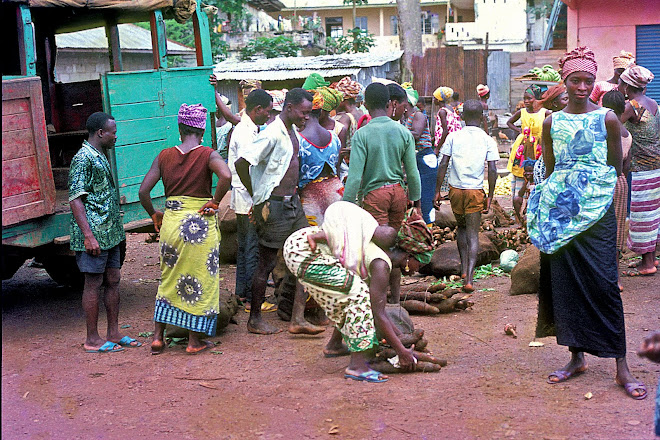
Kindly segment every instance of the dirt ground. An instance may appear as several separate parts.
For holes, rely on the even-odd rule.
[[[324,359],[321,351],[331,329],[318,337],[294,336],[284,332],[271,336],[250,335],[246,330],[247,314],[242,311],[236,316],[237,323],[215,338],[217,352],[188,356],[180,345],[159,356],[149,355],[149,338],[137,334],[152,331],[153,303],[159,275],[157,243],[145,243],[146,234],[128,235],[128,258],[122,271],[120,324],[123,332],[143,342],[144,346],[113,354],[90,354],[83,352],[84,322],[79,293],[53,283],[42,268],[23,267],[12,280],[2,282],[2,438],[132,439],[143,438],[176,439],[539,439],[653,439],[654,400],[660,367],[634,354],[644,336],[660,328],[660,276],[623,278],[629,368],[648,387],[649,397],[641,402],[627,397],[614,381],[614,361],[588,356],[589,372],[557,386],[545,382],[548,373],[566,364],[568,352],[551,338],[543,339],[544,347],[528,347],[533,338],[537,304],[536,295],[508,296],[510,280],[504,277],[477,281],[473,309],[455,314],[413,318],[417,327],[425,329],[432,353],[450,363],[438,373],[396,375],[384,384],[359,383],[342,378],[347,358]],[[234,266],[222,266],[222,280],[232,291]],[[519,336],[516,340],[503,334],[505,323],[516,323]],[[271,312],[266,319],[285,330],[286,324]]]

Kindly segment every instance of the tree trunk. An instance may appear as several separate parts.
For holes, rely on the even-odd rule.
[[[353,24],[353,28],[355,28],[357,27],[357,23],[356,21],[357,17],[357,13],[356,0],[353,0],[352,2],[353,6],[352,11]]]
[[[401,82],[412,81],[413,74],[412,69],[412,62],[413,56],[423,56],[422,41],[421,18],[421,11],[420,0],[397,0],[397,8],[398,30],[400,46],[404,52],[401,61]]]

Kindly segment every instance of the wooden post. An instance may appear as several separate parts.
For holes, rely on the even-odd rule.
[[[34,27],[28,5],[26,4],[19,4],[17,8],[17,24],[19,44],[19,54],[21,75],[28,76],[36,76],[36,50],[34,38]]]
[[[156,10],[151,13],[150,23],[152,44],[152,49],[154,65],[154,69],[167,68],[167,61],[166,57],[167,51],[167,44],[165,24],[161,10]]]
[[[193,22],[195,41],[195,45],[197,61],[197,66],[209,66],[213,64],[212,52],[210,44],[210,34],[208,18],[200,9],[199,2],[193,16]]]
[[[106,35],[108,40],[110,64],[112,72],[118,72],[123,70],[123,66],[121,54],[119,34],[116,20],[112,19],[114,20],[106,22]]]

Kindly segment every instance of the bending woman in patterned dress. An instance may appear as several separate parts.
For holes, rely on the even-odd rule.
[[[558,345],[568,346],[571,356],[570,362],[562,368],[549,374],[547,383],[557,384],[587,370],[586,353],[599,357],[616,359],[616,383],[623,386],[628,396],[638,400],[647,397],[646,387],[632,376],[627,365],[623,306],[617,283],[618,279],[616,239],[616,218],[612,202],[616,181],[622,167],[622,155],[619,120],[613,112],[589,101],[589,95],[594,85],[597,68],[594,53],[586,47],[580,47],[565,55],[559,62],[570,100],[566,108],[549,116],[543,123],[543,152],[548,178],[536,186],[528,201],[528,229],[532,243],[541,250],[539,305],[536,337],[556,336]]]
[[[206,125],[207,110],[200,104],[190,105],[182,104],[178,116],[179,130],[182,143],[178,146],[165,149],[158,155],[144,179],[139,190],[141,204],[153,220],[155,230],[160,233],[160,263],[162,275],[156,298],[154,317],[155,329],[151,350],[154,355],[162,353],[165,347],[164,332],[166,323],[189,330],[189,340],[186,353],[195,354],[214,345],[211,341],[201,341],[200,335],[215,336],[219,303],[219,234],[216,216],[218,206],[231,184],[231,173],[218,152],[201,145]],[[165,213],[154,209],[151,198],[151,191],[162,177],[166,199]],[[211,193],[213,172],[219,177],[215,195]]]
[[[388,226],[379,226],[370,214],[353,203],[341,201],[332,205],[327,209],[322,227],[308,227],[293,233],[285,242],[283,254],[288,267],[324,311],[336,327],[324,351],[326,358],[351,354],[350,362],[345,371],[345,377],[360,381],[375,382],[385,382],[387,377],[371,369],[368,364],[378,343],[376,329],[384,335],[399,357],[401,367],[405,370],[414,370],[415,359],[412,350],[405,349],[398,337],[395,328],[385,313],[390,272],[393,267],[400,267],[404,274],[411,274],[418,270],[421,264],[429,262],[432,251],[432,238],[430,233],[410,233],[415,227],[402,228],[406,233],[398,238],[396,230]],[[419,216],[416,223],[428,230]],[[397,242],[397,247],[391,248]]]

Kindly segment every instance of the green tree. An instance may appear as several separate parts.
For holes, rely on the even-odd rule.
[[[257,55],[263,55],[267,58],[286,57],[292,57],[297,56],[299,47],[294,42],[292,38],[282,36],[278,36],[273,38],[261,37],[249,42],[240,52],[240,56],[242,60],[248,60]]]
[[[326,42],[327,53],[339,54],[348,53],[362,53],[369,52],[370,49],[375,46],[373,35],[356,27],[356,28],[347,31],[347,35],[336,38],[327,37]]]

